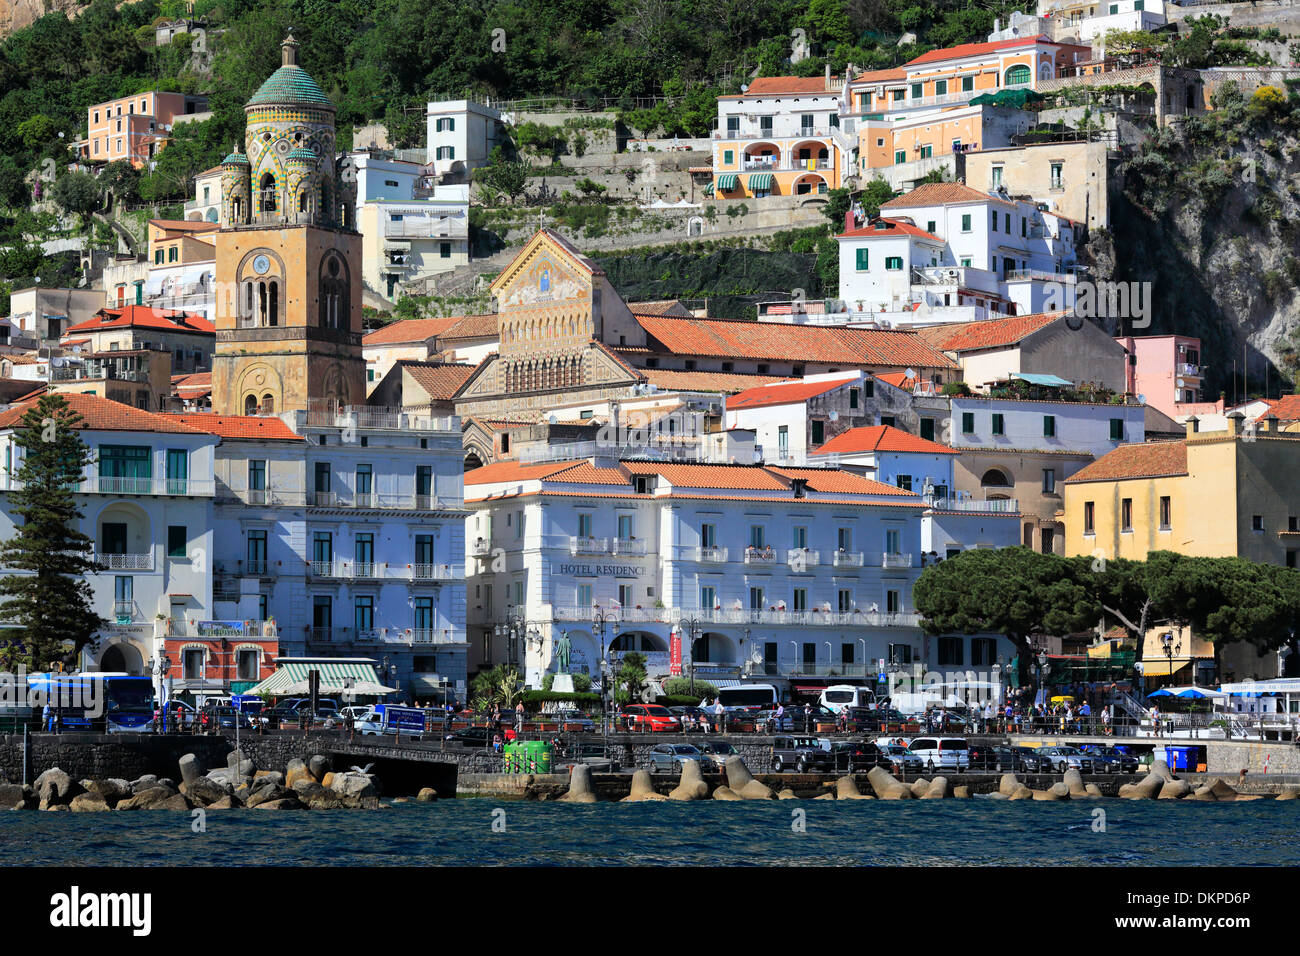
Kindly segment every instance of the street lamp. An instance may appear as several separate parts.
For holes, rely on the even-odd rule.
[[[1172,632],[1165,632],[1160,635],[1161,644],[1168,661],[1168,670],[1167,675],[1171,684],[1173,683],[1172,679],[1173,671],[1172,663],[1174,656],[1181,653],[1181,638],[1176,640]]]
[[[683,626],[687,628],[690,652],[690,694],[694,695],[695,650],[694,646],[698,636],[700,622],[698,618],[691,618],[679,619],[679,626]]]
[[[611,611],[607,611],[595,606],[592,613],[592,624],[599,637],[601,653],[602,695],[602,722],[605,751],[604,756],[609,759],[608,743],[610,684],[612,673],[605,637],[607,623],[618,624],[618,617]]]

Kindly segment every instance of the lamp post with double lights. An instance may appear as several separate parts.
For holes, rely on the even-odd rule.
[[[690,693],[694,697],[695,689],[694,685],[695,663],[695,643],[697,639],[701,622],[698,618],[691,617],[679,619],[678,626],[686,628],[689,642],[690,662]]]
[[[1043,705],[1045,711],[1048,700],[1044,679],[1050,672],[1050,666],[1046,649],[1042,649],[1035,658],[1034,662],[1036,673],[1036,686],[1038,690],[1043,696]]]
[[[166,712],[168,696],[164,691],[165,686],[164,681],[169,679],[169,673],[173,662],[164,650],[155,658],[151,658],[148,663],[149,670],[155,681],[155,687],[157,698],[159,702],[159,712],[164,728],[166,727]],[[154,730],[159,731],[159,727]]]
[[[1174,657],[1181,655],[1181,638],[1175,638],[1172,632],[1167,631],[1160,635],[1161,646],[1167,658],[1168,664],[1168,670],[1167,675],[1172,683],[1173,668],[1172,664]]]
[[[592,617],[593,630],[597,633],[599,639],[602,697],[602,722],[605,759],[609,758],[608,740],[609,724],[609,704],[613,669],[610,662],[606,634],[607,624],[618,624],[618,616],[611,610],[604,610],[597,606],[593,608]]]

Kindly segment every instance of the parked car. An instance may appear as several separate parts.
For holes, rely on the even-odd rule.
[[[914,715],[906,715],[892,708],[874,710],[878,724],[875,729],[884,733],[910,734],[919,732],[919,723]]]
[[[702,715],[711,726],[714,717],[698,706],[674,706],[667,709],[681,722],[683,732],[697,732],[700,727],[699,720]]]
[[[772,749],[772,768],[775,773],[785,772],[793,769],[800,773],[831,770],[833,766],[833,759],[830,751],[822,747],[817,738],[779,736],[774,739]]]
[[[208,708],[204,711],[208,716],[210,721],[214,721],[219,728],[226,729],[233,729],[237,726],[243,729],[253,729],[253,725],[248,716],[235,710],[230,706]]]
[[[1014,746],[1009,749],[1014,750],[1020,758],[1023,771],[1029,773],[1045,773],[1053,771],[1049,758],[1041,754],[1037,750],[1024,746]]]
[[[879,744],[877,745],[883,756],[889,760],[888,769],[894,774],[913,773],[920,774],[923,770],[924,766],[920,757],[910,751],[907,747],[897,744]]]
[[[544,719],[551,720],[558,722],[562,728],[566,725],[578,725],[580,732],[594,732],[595,724],[593,720],[585,714],[575,709],[557,711],[553,714],[544,715]]]
[[[1139,759],[1134,756],[1123,752],[1112,746],[1094,744],[1080,745],[1078,749],[1091,755],[1096,763],[1096,772],[1101,773],[1123,773],[1136,774],[1140,765]]]
[[[695,760],[700,763],[701,771],[705,770],[705,757],[697,747],[687,744],[658,744],[649,751],[649,769],[652,774],[665,773],[680,774],[682,760]],[[712,765],[712,760],[708,759],[709,764]]]
[[[1038,753],[1047,758],[1052,772],[1063,773],[1068,769],[1074,769],[1084,773],[1093,773],[1096,766],[1093,756],[1074,747],[1064,746],[1045,746],[1038,748]]]
[[[832,761],[832,769],[838,772],[866,772],[877,766],[889,771],[892,767],[892,759],[880,747],[873,743],[864,741],[835,741],[830,743],[830,753]]]
[[[980,744],[971,747],[969,751],[969,769],[973,771],[1004,772],[1019,772],[1024,769],[1022,756],[1013,748],[1008,746],[991,746]]]
[[[950,771],[961,771],[969,768],[969,744],[964,738],[929,736],[914,738],[909,745],[909,749],[919,757],[928,772],[943,770]]]
[[[622,714],[624,725],[629,731],[668,732],[680,730],[680,721],[664,705],[652,704],[634,704],[623,707]]]
[[[763,709],[746,713],[744,719],[753,720],[757,730],[761,732],[771,732],[792,731],[802,728],[802,717],[797,725],[789,710],[785,711],[783,715],[778,718],[776,709]],[[729,722],[737,719],[737,715],[729,715]]]
[[[490,746],[497,731],[490,727],[478,726],[459,729],[445,735],[445,740],[456,743],[465,747],[482,747]]]
[[[701,767],[702,772],[721,772],[724,768],[727,757],[738,755],[736,748],[731,744],[725,741],[715,740],[703,740],[697,746],[705,758],[711,761],[716,770],[711,770],[705,766]]]

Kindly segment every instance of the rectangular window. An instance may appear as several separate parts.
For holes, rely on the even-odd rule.
[[[371,503],[373,484],[373,472],[372,465],[368,463],[360,463],[356,465],[355,480],[355,492],[359,505],[366,506]]]
[[[434,564],[434,540],[432,535],[415,535],[415,542],[414,563],[428,567]]]
[[[1004,213],[1004,233],[1011,234],[1011,213]]]
[[[901,602],[901,593],[897,590],[888,590],[886,593],[886,614],[893,615],[900,613],[902,607]]]
[[[1090,535],[1095,534],[1095,502],[1091,501],[1084,502],[1083,531],[1084,535]]]
[[[1132,498],[1124,498],[1121,502],[1121,532],[1132,532]]]
[[[1124,420],[1121,418],[1110,418],[1110,439],[1113,441],[1123,441],[1124,435]]]
[[[938,642],[938,666],[960,666],[964,664],[964,657],[963,650],[964,640],[960,637],[939,637]]]
[[[798,587],[793,589],[792,594],[792,610],[797,611],[808,611],[807,588]]]
[[[1044,494],[1055,494],[1056,484],[1056,473],[1054,469],[1043,469],[1042,474],[1042,490]]]
[[[445,259],[449,259],[451,256],[451,242],[440,242],[440,258]]]
[[[726,166],[734,165],[734,150],[725,150],[723,154],[723,164]]]
[[[886,530],[885,541],[885,550],[887,554],[895,555],[901,553],[901,534],[899,530]]]
[[[974,76],[966,76],[961,78],[962,91],[973,91],[973,84]]]
[[[838,590],[837,606],[840,613],[848,613],[853,610],[852,591],[851,589],[842,588]]]
[[[576,593],[578,607],[590,607],[593,603],[593,586],[590,584],[581,584],[577,586]]]
[[[354,627],[359,637],[363,632],[372,631],[374,627],[374,596],[356,596],[354,600]]]
[[[911,97],[914,99],[919,99],[923,97],[923,83],[911,83]]]
[[[1052,163],[1050,166],[1050,188],[1062,188],[1063,184],[1063,163]]]
[[[715,586],[705,586],[701,585],[699,589],[699,607],[706,610],[713,609],[717,606],[716,591]]]
[[[789,430],[787,425],[782,425],[778,427],[778,450],[779,456],[783,458],[788,457],[789,451]]]
[[[374,565],[374,533],[356,533],[354,539],[354,558],[356,573],[367,576],[373,573]]]
[[[701,547],[708,548],[716,547],[716,525],[709,523],[705,523],[701,525],[700,532]]]
[[[1044,437],[1055,437],[1056,432],[1055,427],[1055,415],[1045,415],[1043,418],[1043,433]]]
[[[415,484],[416,507],[423,509],[432,508],[432,466],[422,465],[416,467]]]
[[[857,271],[867,271],[869,268],[869,249],[865,248],[858,248],[855,252],[855,265]]]
[[[961,231],[964,233],[970,233],[972,228],[972,218],[970,214],[963,214],[961,220]],[[964,265],[968,265],[970,263],[963,263]]]
[[[1161,496],[1159,500],[1159,518],[1161,530],[1169,530],[1171,527],[1171,496]]]
[[[332,563],[333,556],[332,547],[332,532],[318,532],[313,532],[313,563],[320,565],[328,565]]]
[[[1264,529],[1263,515],[1252,515],[1252,530],[1262,532]]]
[[[626,541],[630,540],[634,537],[633,530],[633,515],[619,515],[617,519],[617,532],[619,540]]]
[[[906,162],[906,157],[907,155],[905,150],[896,150],[894,154],[894,164],[901,164]]]
[[[428,633],[433,631],[435,627],[434,604],[432,597],[420,597],[415,599],[413,610],[412,626],[415,631]]]
[[[331,489],[331,475],[330,464],[327,462],[316,462],[314,465],[314,489],[317,495],[326,495],[330,493]]]
[[[857,388],[849,388],[849,405],[850,409],[858,409],[860,406],[860,390]]]
[[[584,538],[592,537],[593,521],[593,516],[589,513],[580,513],[577,515],[578,523],[578,527],[577,536]]]
[[[186,526],[169,525],[167,531],[167,552],[169,557],[180,558],[186,557],[188,541],[187,530]]]
[[[973,434],[975,430],[975,417],[973,413],[963,411],[961,421],[962,434]]]
[[[931,144],[921,145],[920,154],[920,158],[931,158],[933,154],[933,148]]]
[[[99,449],[99,460],[100,492],[105,493],[149,493],[151,485],[152,467],[151,449],[147,446],[101,445]]]
[[[899,271],[903,269],[903,258],[898,256],[893,256],[885,258],[885,267],[887,271]]]
[[[262,575],[266,573],[267,565],[267,532],[263,530],[249,530],[247,537],[247,554],[248,570],[249,574]]]
[[[928,441],[934,441],[935,425],[935,420],[931,418],[921,418],[919,423],[920,427],[920,437]]]
[[[763,525],[750,525],[749,547],[760,550],[765,548],[765,530]]]
[[[266,488],[266,460],[248,460],[248,491],[264,492]]]
[[[992,416],[992,435],[999,436],[1005,435],[1004,415],[1000,413],[994,413]]]
[[[740,116],[728,116],[726,119],[726,127],[729,135],[734,135],[738,134],[740,126]]]
[[[901,490],[912,491],[912,476],[910,475],[900,474],[896,476],[896,484]]]
[[[947,94],[947,80],[935,80],[935,96],[942,96]]]
[[[991,212],[991,231],[996,232],[998,229],[998,215],[996,211]]]
[[[991,184],[993,189],[996,189],[1002,185],[1003,177],[1003,166],[993,166],[991,169]]]
[[[971,638],[971,665],[989,667],[995,663],[997,642],[995,638]]]
[[[312,620],[313,635],[316,640],[330,640],[332,625],[332,597],[327,595],[317,595],[313,597]]]
[[[839,527],[837,533],[837,546],[840,551],[848,551],[852,550],[853,531],[851,527]]]

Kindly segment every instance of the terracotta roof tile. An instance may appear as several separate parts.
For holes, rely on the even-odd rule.
[[[187,233],[207,233],[216,231],[220,228],[219,224],[210,222],[193,220],[179,220],[149,219],[148,224],[170,232]]]
[[[495,313],[463,316],[451,327],[444,332],[438,337],[445,340],[464,338],[495,338],[499,336],[499,316]]]
[[[65,330],[65,334],[80,332],[85,333],[108,329],[131,328],[155,329],[168,331],[215,335],[215,327],[211,322],[200,315],[171,310],[162,310],[140,305],[128,305],[117,308],[105,308],[96,313],[94,317]]]
[[[1082,469],[1064,481],[1068,484],[1186,475],[1188,471],[1185,441],[1172,441],[1122,445]]]
[[[952,447],[925,439],[891,426],[879,425],[852,428],[836,436],[816,449],[814,454],[847,454],[872,451],[958,455],[958,451]]]
[[[994,201],[994,197],[961,183],[952,182],[925,183],[906,193],[882,204],[880,210],[891,210],[912,207],[932,206],[975,201]]]
[[[390,323],[365,335],[362,341],[363,346],[375,346],[423,342],[440,334],[457,323],[461,316],[401,320]]]
[[[798,403],[849,384],[857,379],[851,378],[843,378],[829,381],[804,381],[784,382],[752,388],[734,395],[727,399],[726,410],[748,409]]]
[[[529,464],[511,461],[503,461],[491,463],[465,473],[464,481],[466,485],[539,480],[570,469],[582,462],[573,461],[534,463]]]
[[[184,413],[165,416],[179,421],[197,430],[216,435],[224,439],[256,439],[286,441],[304,441],[304,437],[295,433],[279,418],[272,416],[250,416],[222,415],[211,413]]]
[[[864,72],[854,78],[854,83],[870,83],[900,81],[905,80],[907,75],[905,70],[900,67],[894,68]]]
[[[661,475],[672,485],[678,487],[776,491],[787,489],[787,484],[759,465],[722,465],[629,461],[624,464],[632,474]]]
[[[823,76],[810,77],[779,76],[775,77],[762,77],[751,80],[744,95],[748,97],[782,94],[808,94],[833,92],[827,90],[825,80]],[[832,75],[832,83],[838,79]]]
[[[867,223],[856,229],[843,232],[837,238],[894,238],[900,233],[910,236],[936,242],[942,244],[944,240],[910,223],[898,219],[878,218]]]
[[[1062,312],[1036,313],[1002,318],[924,327],[917,329],[917,334],[936,348],[946,352],[958,352],[1001,347],[1015,344],[1060,320],[1069,313]]]
[[[638,370],[646,381],[664,390],[703,391],[716,391],[730,394],[744,391],[753,387],[781,381],[781,377],[749,374],[655,368],[639,368]],[[626,350],[613,349],[617,354]]]
[[[691,313],[679,299],[664,300],[627,303],[629,310],[637,314],[650,315],[666,315],[673,314],[686,316]]]
[[[885,483],[872,480],[851,472],[834,469],[800,468],[773,468],[769,469],[788,478],[806,480],[808,489],[816,492],[829,493],[877,495],[886,495],[907,498],[919,498],[915,493]]]
[[[1055,46],[1061,45],[1043,35],[1032,37],[1026,37],[995,41],[968,43],[931,51],[908,61],[904,66],[911,66],[963,58],[996,52],[1017,47],[1044,43]]]
[[[1292,394],[1283,396],[1276,400],[1270,400],[1268,408],[1257,417],[1254,421],[1261,422],[1272,416],[1286,422],[1300,420],[1300,394]]]
[[[202,434],[205,430],[191,425],[178,416],[156,413],[140,409],[91,394],[66,393],[60,396],[83,418],[82,428],[92,430],[171,433],[176,434]],[[33,400],[13,405],[0,414],[0,428],[14,428],[29,408],[37,403]]]
[[[404,371],[423,389],[428,393],[432,401],[450,401],[478,367],[474,365],[411,361],[398,361]]]
[[[735,320],[635,316],[653,342],[652,351],[709,357],[832,363],[860,366],[912,366],[922,368],[956,369],[958,365],[912,332]]]

